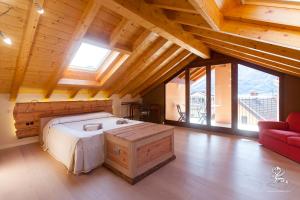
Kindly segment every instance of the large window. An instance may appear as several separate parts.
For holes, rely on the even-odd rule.
[[[275,121],[279,121],[279,73],[262,69],[258,66],[250,64],[246,62],[229,62],[227,58],[225,62],[217,62],[212,61],[208,66],[201,66],[201,61],[198,67],[192,67],[187,69],[167,83],[165,96],[166,100],[166,120],[188,123],[193,127],[200,125],[213,130],[228,131],[251,135],[258,131],[258,121],[270,120]],[[206,61],[205,64],[210,63]],[[243,65],[238,63],[244,63]]]
[[[258,127],[257,125],[258,121],[267,120],[279,120],[279,77],[242,65],[238,65],[238,128],[243,130],[258,131]]]
[[[165,101],[166,109],[166,119],[169,120],[181,122],[186,122],[186,114],[185,109],[186,105],[185,98],[186,87],[185,82],[185,72],[182,72],[181,74],[177,76],[167,83],[165,89],[166,89],[166,93],[165,97],[166,97]]]
[[[206,68],[204,67],[200,67],[198,68],[193,68],[189,70],[190,76],[190,123],[199,124],[207,124],[207,110],[206,106],[207,102],[206,93],[207,93],[206,86],[207,82],[206,81]]]

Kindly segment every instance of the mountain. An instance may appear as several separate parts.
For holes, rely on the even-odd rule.
[[[258,70],[241,65],[239,65],[238,68],[238,94],[240,95],[247,96],[251,94],[252,93],[258,93],[258,95],[262,94],[264,95],[268,95],[277,94],[278,92],[278,88],[279,84],[278,81],[278,77],[272,75]],[[199,80],[193,84],[191,86],[191,94],[192,94],[196,92],[201,92],[205,93],[206,87],[206,81],[205,77],[204,77]],[[214,78],[215,73],[211,73],[211,80],[214,84],[215,76]],[[213,93],[215,89],[213,84],[211,88]]]

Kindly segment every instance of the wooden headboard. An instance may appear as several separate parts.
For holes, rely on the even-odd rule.
[[[112,100],[96,100],[94,101],[68,101],[46,102],[40,102],[18,103],[15,105],[13,114],[15,121],[16,134],[18,138],[22,138],[34,136],[38,136],[40,133],[40,119],[47,117],[62,116],[73,115],[86,113],[101,112],[101,111],[106,112],[112,113]]]

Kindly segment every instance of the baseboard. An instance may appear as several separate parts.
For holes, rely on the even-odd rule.
[[[34,143],[40,142],[39,141],[39,137],[37,136],[38,137],[27,138],[26,140],[22,140],[21,138],[21,140],[14,143],[8,144],[0,145],[0,150],[11,148],[15,147],[29,144]]]

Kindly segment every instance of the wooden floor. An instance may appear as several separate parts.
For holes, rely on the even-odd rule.
[[[102,167],[87,175],[75,176],[68,174],[63,166],[40,148],[37,143],[12,149],[0,151],[0,200],[16,199],[29,200],[41,199],[62,200],[66,199],[87,200],[93,199],[110,200],[129,200],[158,199],[171,200],[182,199],[186,200],[195,199],[203,199],[212,200],[217,199],[228,200],[239,199],[243,200],[254,199],[272,200],[279,199],[300,199],[300,165],[270,151],[259,145],[256,141],[246,140],[238,137],[220,134],[206,134],[197,130],[177,128],[175,135],[175,146],[177,159],[133,186],[124,181]],[[272,177],[271,168],[278,166],[286,170],[286,177],[289,182],[285,185],[272,184]]]

